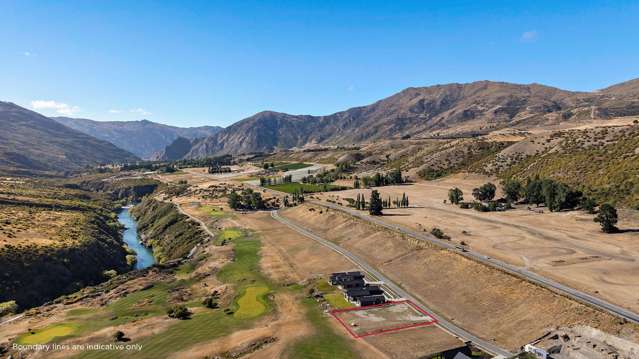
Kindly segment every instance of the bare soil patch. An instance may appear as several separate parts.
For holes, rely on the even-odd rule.
[[[417,248],[399,234],[373,226],[333,210],[320,214],[319,207],[314,211],[309,211],[310,205],[303,205],[283,211],[283,215],[310,228],[325,238],[334,240],[382,270],[392,279],[418,297],[432,310],[443,315],[460,326],[488,340],[494,340],[505,348],[515,349],[543,334],[549,328],[574,324],[586,324],[614,334],[621,334],[634,340],[639,339],[639,326],[623,323],[611,316],[597,311],[525,281],[452,253],[432,247]]]
[[[407,226],[422,231],[428,231],[437,226],[456,243],[464,242],[474,250],[512,264],[528,268],[551,278],[635,311],[639,311],[639,241],[639,232],[629,232],[610,235],[601,232],[599,225],[592,220],[593,215],[580,211],[552,213],[542,208],[543,213],[527,210],[526,205],[510,211],[483,213],[443,203],[450,188],[459,186],[467,200],[472,199],[472,189],[488,181],[498,184],[497,179],[476,175],[454,175],[441,180],[422,182],[406,186],[390,186],[376,188],[383,198],[397,198],[406,193],[410,200],[411,208],[385,210],[383,220]],[[637,228],[635,211],[620,211],[620,228]],[[323,195],[323,197],[334,196],[355,198],[358,192],[369,196],[370,190],[352,190]]]

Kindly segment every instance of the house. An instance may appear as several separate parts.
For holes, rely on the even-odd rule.
[[[348,281],[343,282],[338,286],[345,290],[349,289],[360,288],[364,287],[366,282],[362,279],[355,279]]]
[[[366,306],[373,305],[382,304],[386,302],[384,295],[371,295],[367,296],[363,296],[358,298],[356,303],[360,306]]]
[[[360,279],[360,280],[364,280],[364,276],[361,272],[357,271],[353,271],[355,272],[340,272],[332,273],[329,279],[329,283],[332,285],[340,285],[345,282],[348,282]]]
[[[344,291],[345,298],[351,302],[356,303],[359,297],[375,295],[383,295],[384,291],[378,286],[371,285],[367,285],[360,288],[355,288]]]

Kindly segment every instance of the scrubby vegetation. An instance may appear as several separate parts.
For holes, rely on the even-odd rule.
[[[547,147],[535,155],[521,156],[520,158],[500,161],[508,164],[498,171],[503,178],[516,178],[523,180],[529,177],[551,178],[578,189],[601,203],[609,201],[629,206],[633,208],[639,208],[639,133],[639,127],[634,126],[623,128],[606,128],[558,132],[552,135],[553,146]]]
[[[490,158],[512,144],[514,142],[496,141],[488,141],[481,139],[465,139],[463,140],[453,141],[437,146],[429,147],[422,153],[417,156],[419,160],[412,164],[414,166],[420,166],[417,172],[421,179],[432,180],[452,174],[463,170],[467,170],[474,166],[478,166],[484,161]]]
[[[231,209],[238,210],[259,210],[266,209],[266,206],[262,198],[260,193],[252,190],[253,189],[244,189],[239,193],[234,190],[229,193],[228,198],[228,204]]]
[[[131,214],[136,218],[143,243],[152,248],[154,255],[159,263],[174,259],[181,258],[187,255],[194,246],[207,236],[201,229],[197,223],[193,222],[185,215],[180,213],[174,204],[160,201],[150,198],[146,198],[142,202],[131,209]]]
[[[266,186],[267,188],[282,192],[284,192],[292,194],[296,192],[309,193],[323,192],[344,190],[348,188],[344,186],[333,185],[329,184],[318,184],[300,183],[295,182],[291,183],[281,184],[276,185]]]
[[[377,187],[390,185],[394,185],[406,183],[408,179],[402,176],[401,169],[397,168],[385,174],[377,172],[372,176],[364,176],[360,178],[355,178],[356,184],[357,181],[361,182],[361,186],[368,188],[371,187]],[[360,187],[357,184],[356,188]]]
[[[109,200],[109,194],[89,192],[85,190],[65,187],[60,181],[28,180],[0,181],[0,266],[3,274],[0,278],[0,302],[15,301],[20,309],[35,306],[61,295],[75,291],[87,285],[96,284],[108,279],[103,273],[110,270],[120,273],[131,269],[126,260],[127,253],[123,246],[115,211],[115,204]]]

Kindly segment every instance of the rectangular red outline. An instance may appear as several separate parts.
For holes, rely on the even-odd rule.
[[[366,306],[331,310],[329,313],[348,331],[350,335],[357,339],[369,336],[406,329],[436,324],[437,320],[427,312],[409,300],[401,300],[399,301],[391,301],[381,304]],[[389,328],[378,329],[360,334],[354,332],[347,323],[346,323],[339,317],[336,314],[349,311],[355,311],[364,310],[372,308],[395,305],[403,303],[407,303],[416,310],[432,320]]]

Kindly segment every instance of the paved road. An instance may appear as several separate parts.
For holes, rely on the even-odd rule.
[[[447,241],[439,239],[429,234],[417,231],[401,225],[392,224],[375,217],[369,216],[359,211],[334,204],[310,200],[309,203],[341,211],[366,221],[401,233],[416,239],[429,242],[445,249],[447,249],[469,258],[499,269],[554,291],[555,292],[627,320],[632,322],[639,323],[639,314],[608,302],[604,300],[562,284],[520,267],[515,266],[468,249],[462,250],[455,245]]]
[[[277,210],[271,212],[271,216],[276,220],[286,225],[297,232],[308,237],[342,255],[352,262],[374,279],[384,282],[384,289],[392,294],[396,298],[403,298],[408,299],[427,310],[438,322],[438,326],[465,341],[471,341],[480,348],[490,353],[507,357],[513,356],[513,354],[491,342],[479,338],[463,329],[448,321],[444,318],[434,313],[418,299],[414,297],[363,260],[342,247],[334,243],[324,239],[313,233],[300,225],[280,216]]]

